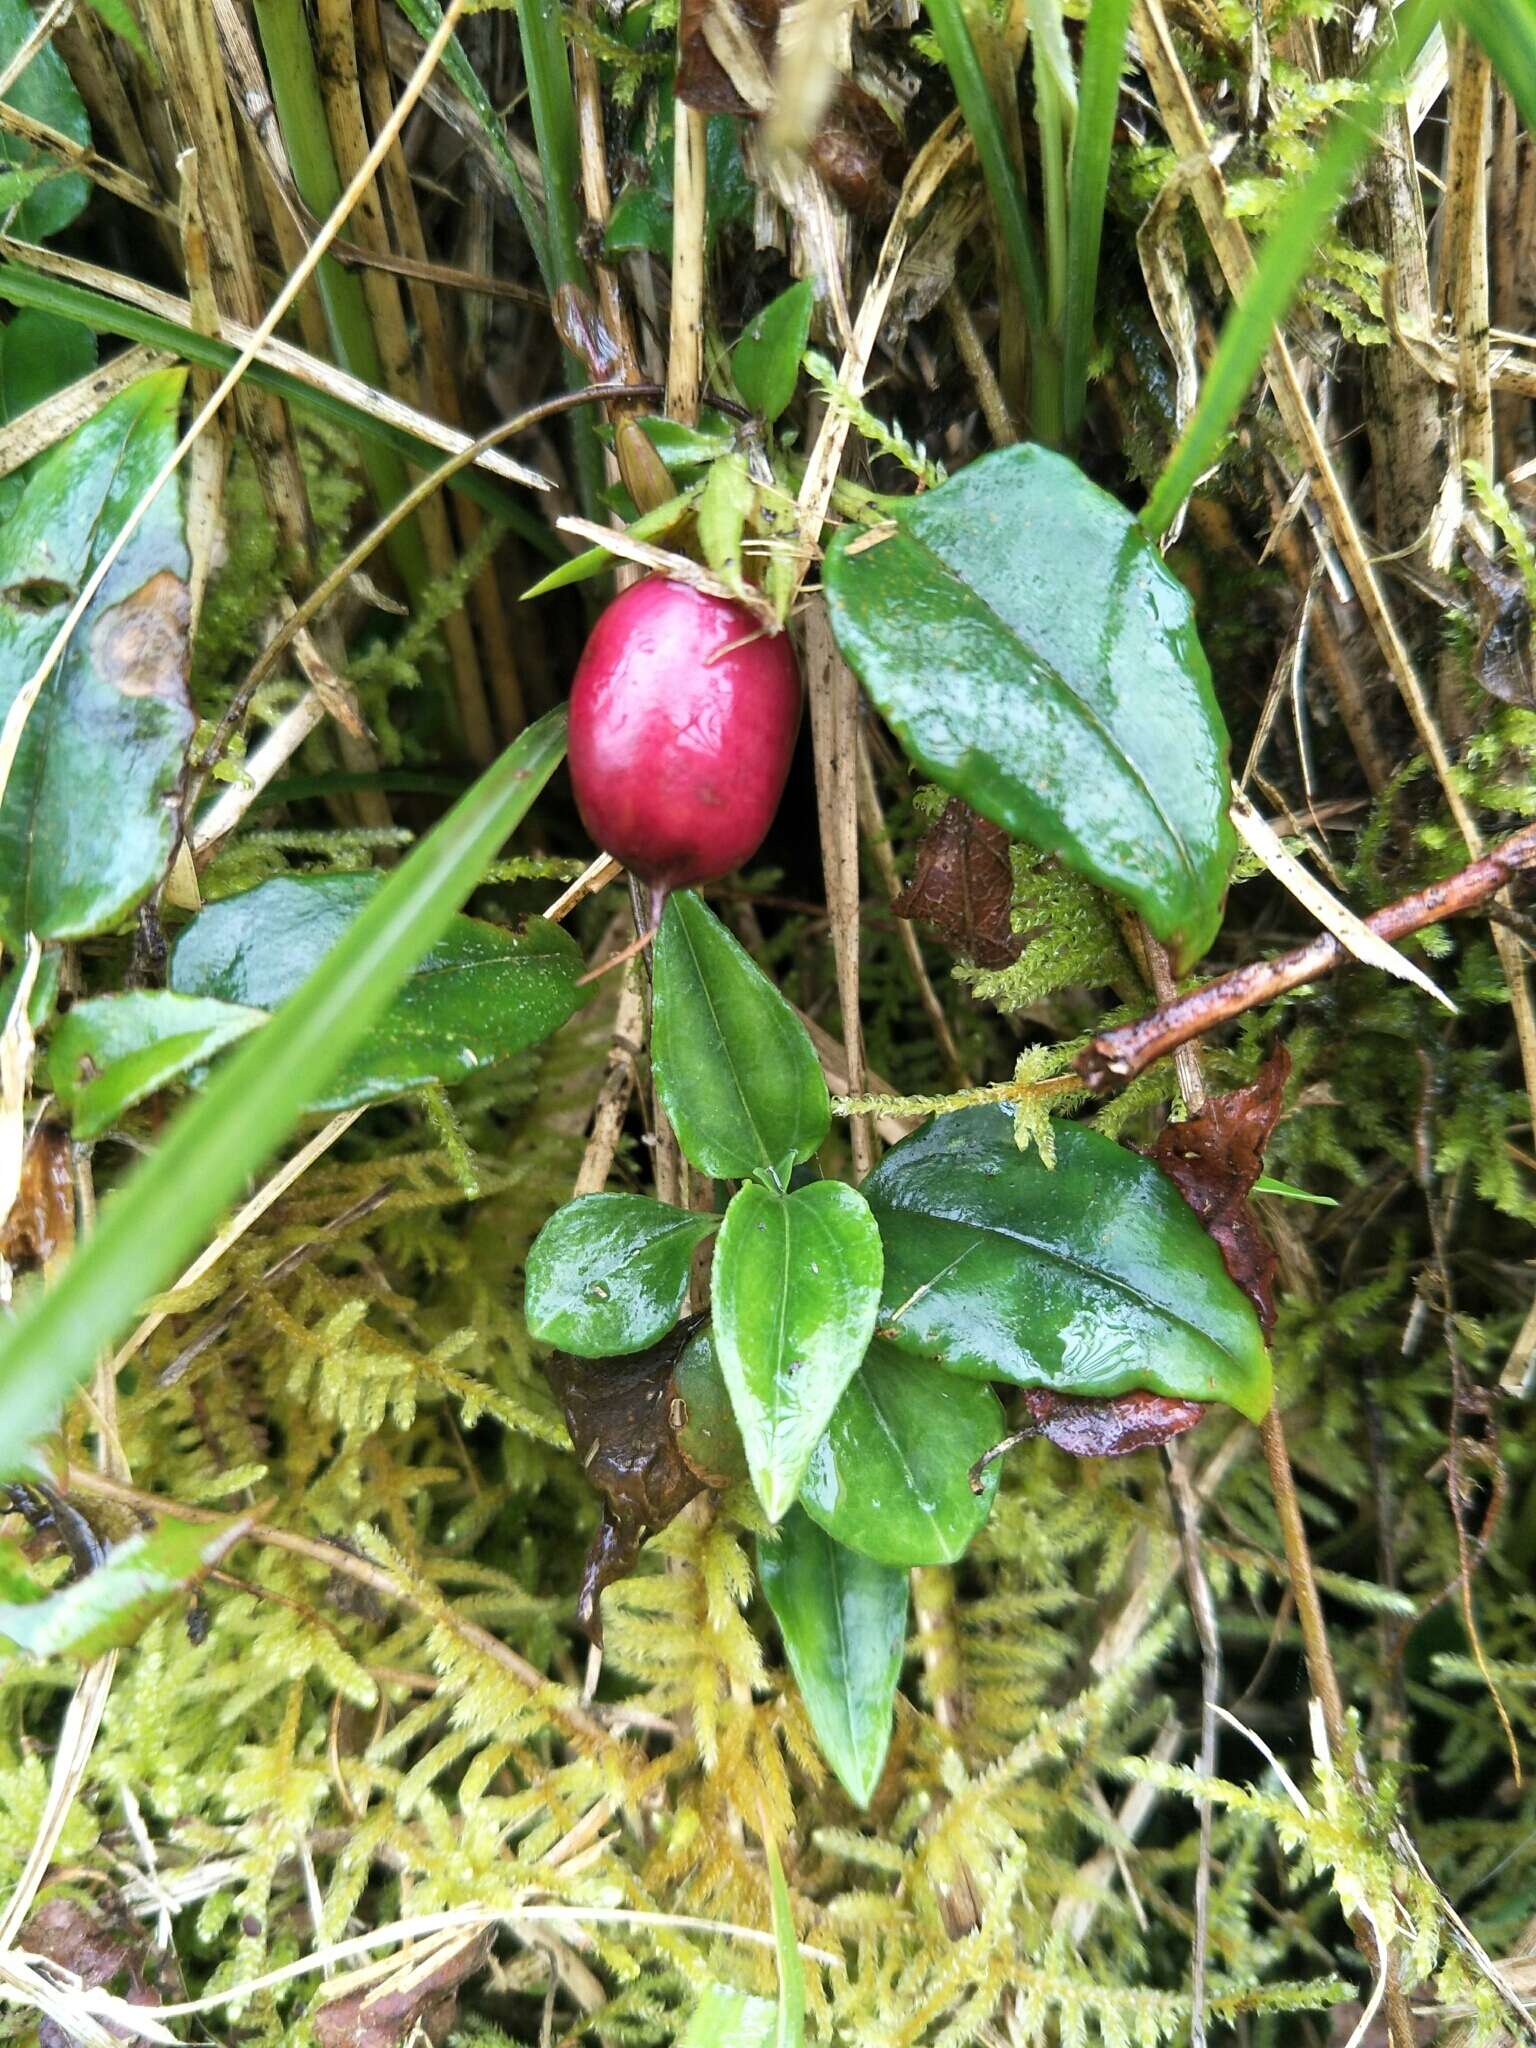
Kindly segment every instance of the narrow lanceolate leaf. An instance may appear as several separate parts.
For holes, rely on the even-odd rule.
[[[1084,1127],[1058,1123],[1056,1169],[1017,1149],[1006,1109],[985,1105],[937,1118],[888,1153],[863,1184],[886,1250],[879,1330],[900,1348],[968,1376],[1096,1398],[1143,1390],[1199,1402],[1222,1401],[1257,1420],[1272,1398],[1269,1360],[1254,1310],[1226,1273],[1216,1245],[1166,1176],[1148,1161]]]
[[[581,954],[563,929],[533,918],[521,934],[459,915],[413,970],[386,1013],[307,1107],[316,1110],[340,1110],[432,1083],[451,1082],[540,1042],[567,1020],[580,1003]],[[172,990],[273,1011],[296,991],[386,886],[378,874],[280,877],[209,906],[192,921],[173,948],[170,976]]]
[[[678,892],[669,897],[655,944],[652,1056],[657,1089],[686,1157],[704,1173],[723,1180],[758,1176],[782,1189],[795,1165],[809,1158],[825,1136],[830,1119],[828,1090],[810,1037],[782,995],[694,892]]]
[[[34,1439],[53,1423],[62,1400],[121,1335],[146,1298],[171,1283],[235,1197],[373,1026],[417,960],[428,953],[563,756],[567,719],[563,706],[527,728],[393,873],[281,1011],[235,1050],[204,1091],[178,1116],[155,1152],[102,1205],[97,1225],[50,1287],[31,1297],[0,1333],[0,1478],[26,1467]]]
[[[896,532],[872,548],[850,547],[848,528],[835,539],[823,575],[831,619],[841,650],[918,768],[992,821],[1129,900],[1184,964],[1204,953],[1217,929],[1235,841],[1228,817],[1227,737],[1193,619],[1192,602],[1129,513],[1062,456],[1022,444],[985,456],[940,487],[900,504]]]
[[[866,1807],[878,1782],[889,1743],[906,1631],[908,1579],[905,1569],[883,1564],[840,1546],[797,1507],[786,1518],[775,1536],[758,1542],[758,1575],[782,1636],[787,1656],[825,1759],[856,1804]]]
[[[187,556],[179,492],[174,482],[160,493],[101,587],[30,712],[0,805],[0,939],[17,948],[28,931],[46,938],[80,938],[114,926],[147,896],[168,865],[175,833],[173,801],[194,720],[187,687]],[[83,585],[175,442],[184,371],[164,371],[138,381],[32,466],[23,495],[0,531],[0,718],[37,667]]]
[[[829,1426],[815,1448],[801,1488],[800,1505],[836,1542],[887,1564],[908,1568],[958,1561],[989,1515],[1001,1467],[989,1466],[979,1493],[971,1490],[970,1470],[1004,1435],[1003,1408],[988,1387],[958,1379],[877,1339],[843,1394]]]
[[[750,1183],[734,1196],[720,1231],[713,1272],[714,1340],[757,1492],[771,1520],[778,1520],[795,1500],[809,1458],[868,1346],[880,1297],[882,1261],[879,1234],[863,1196],[840,1182],[818,1182],[783,1197]]]
[[[527,1258],[525,1315],[533,1336],[583,1358],[602,1358],[640,1352],[661,1338],[676,1322],[686,1300],[692,1252],[719,1227],[716,1216],[687,1211],[638,1195],[598,1193],[570,1202],[554,1213],[533,1243]]]
[[[789,287],[754,316],[742,334],[732,355],[732,374],[743,399],[769,424],[777,420],[792,400],[808,338],[814,303],[814,286],[808,278]]]
[[[769,1871],[773,1927],[778,1974],[778,1995],[772,2048],[804,2048],[806,1992],[804,1968],[796,1936],[790,1895],[778,1851],[771,1834],[764,1834],[764,1849]]]
[[[172,1082],[267,1020],[266,1010],[159,990],[142,990],[87,999],[74,1005],[58,1023],[48,1042],[47,1082],[68,1114],[75,1137],[87,1142],[114,1124],[129,1107]]]
[[[0,1605],[0,1639],[36,1660],[65,1655],[85,1661],[133,1642],[156,1616],[213,1568],[251,1526],[253,1516],[212,1523],[188,1523],[166,1516],[150,1531],[135,1534],[113,1549],[99,1565],[54,1591],[33,1599],[15,1600],[18,1587],[6,1579],[7,1602]]]
[[[778,2009],[773,2001],[719,1985],[711,1985],[701,1997],[677,2043],[677,2048],[773,2048]]]

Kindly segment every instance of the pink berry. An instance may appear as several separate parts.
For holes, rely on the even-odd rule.
[[[599,618],[579,661],[570,699],[569,761],[579,813],[593,840],[653,890],[668,890],[718,878],[750,859],[768,831],[785,785],[800,719],[802,687],[787,634],[767,634],[746,607],[653,575],[625,590]]]

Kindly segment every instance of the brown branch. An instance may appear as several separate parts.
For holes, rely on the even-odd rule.
[[[1166,1004],[1144,1018],[1099,1034],[1076,1060],[1076,1068],[1091,1088],[1102,1089],[1130,1081],[1154,1062],[1202,1034],[1305,983],[1319,979],[1353,957],[1339,940],[1321,933],[1309,943],[1270,960],[1254,962]],[[1536,863],[1536,825],[1528,826],[1453,875],[1384,907],[1364,920],[1370,930],[1392,943],[1429,925],[1476,908],[1507,885],[1514,875]]]

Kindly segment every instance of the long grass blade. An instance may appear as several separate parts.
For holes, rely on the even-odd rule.
[[[1229,314],[1194,410],[1140,517],[1145,530],[1156,539],[1166,531],[1199,478],[1211,464],[1250,387],[1273,334],[1314,261],[1317,249],[1374,137],[1373,121],[1388,94],[1399,86],[1438,19],[1440,0],[1406,0],[1368,73],[1365,98],[1335,114],[1309,175],[1289,197],[1281,226],[1267,239],[1245,292]]]
[[[312,975],[175,1119],[161,1145],[102,1207],[99,1223],[56,1281],[29,1304],[0,1341],[0,1477],[18,1470],[72,1388],[88,1377],[99,1355],[123,1336],[147,1297],[170,1284],[250,1176],[293,1129],[305,1108],[385,1009],[414,966],[433,945],[556,768],[565,752],[566,713],[562,706],[525,730],[403,862]]]
[[[1516,105],[1527,128],[1536,134],[1536,10],[1529,0],[1461,0],[1456,10],[1465,26],[1485,50]]]
[[[1133,0],[1095,0],[1084,27],[1076,125],[1069,173],[1067,274],[1063,342],[1063,433],[1069,448],[1076,441],[1083,420],[1112,140],[1118,109],[1121,73]]]

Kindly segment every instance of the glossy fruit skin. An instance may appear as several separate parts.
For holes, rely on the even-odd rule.
[[[651,888],[665,891],[719,878],[751,858],[769,829],[788,774],[801,714],[800,676],[787,633],[765,634],[752,612],[732,601],[700,593],[682,584],[653,575],[627,588],[601,615],[584,649],[571,690],[568,757],[578,809],[593,840]]]

